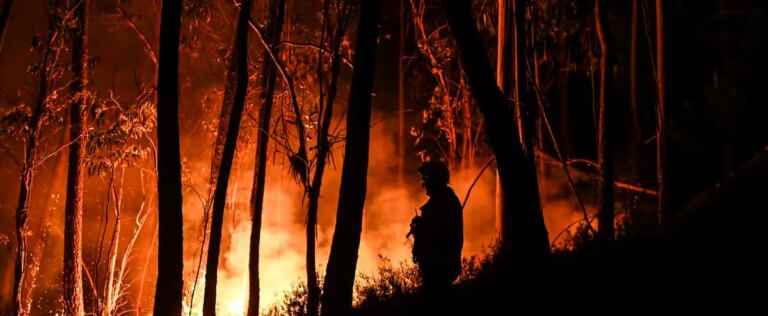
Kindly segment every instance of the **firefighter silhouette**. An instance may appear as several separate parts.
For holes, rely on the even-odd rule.
[[[461,255],[463,244],[463,225],[462,206],[459,199],[449,184],[449,171],[445,163],[438,161],[426,161],[418,170],[422,184],[429,198],[427,202],[420,207],[420,212],[412,220],[409,235],[414,237],[412,253],[414,261],[418,266],[425,292],[440,292],[448,288],[459,275],[461,270]]]

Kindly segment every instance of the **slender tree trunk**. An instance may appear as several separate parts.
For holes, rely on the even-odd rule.
[[[664,46],[664,31],[663,4],[662,0],[655,0],[656,22],[656,35],[657,81],[657,95],[658,99],[657,104],[657,170],[658,192],[658,222],[663,225],[670,212],[668,203],[669,195],[669,191],[667,175],[667,141],[666,128],[667,130],[665,99]]]
[[[14,0],[5,0],[3,4],[0,8],[0,53],[4,45],[4,41],[8,22],[13,5]]]
[[[99,298],[94,302],[95,308],[95,314],[101,315],[104,306],[102,298],[99,293],[100,288],[97,286],[101,284],[100,277],[100,269],[102,265],[102,255],[104,247],[104,241],[107,235],[110,215],[110,208],[113,202],[112,199],[112,192],[115,185],[114,181],[115,179],[113,170],[111,171],[105,192],[105,200],[103,212],[103,222],[100,223],[100,232],[98,242],[97,254],[96,259],[93,264],[92,276],[93,278],[92,284],[94,297]]]
[[[475,150],[473,136],[473,122],[472,103],[470,98],[466,97],[466,82],[462,77],[460,80],[459,87],[462,91],[462,96],[456,101],[462,103],[463,136],[462,143],[463,143],[462,150],[462,161],[465,168],[469,169],[475,167]]]
[[[178,113],[179,107],[179,50],[182,0],[162,0],[161,11],[157,86],[158,184],[158,226],[160,227],[158,237],[158,260],[154,310],[155,315],[179,316],[182,312],[183,286],[183,229],[181,167],[179,125]]]
[[[610,122],[609,110],[606,105],[606,83],[608,50],[603,27],[602,21],[600,0],[596,0],[594,8],[595,22],[595,27],[600,48],[599,66],[598,101],[598,144],[597,148],[598,164],[601,171],[600,192],[600,208],[598,214],[598,238],[603,241],[608,241],[613,239],[614,235],[614,194],[613,190],[614,184],[614,179],[612,147],[609,139],[613,138],[611,134],[613,131],[609,130]]]
[[[114,286],[115,292],[113,306],[117,306],[117,302],[121,296],[121,292],[128,291],[128,282],[127,278],[128,262],[133,259],[132,253],[136,244],[139,240],[147,219],[150,213],[147,209],[148,205],[152,204],[152,196],[147,194],[144,183],[144,177],[141,173],[141,180],[142,197],[134,222],[134,228],[125,246],[117,268]],[[137,313],[139,311],[141,296],[134,296],[136,309]],[[122,200],[123,193],[120,191],[120,200]],[[152,252],[153,247],[150,247],[148,253]]]
[[[40,272],[41,265],[50,237],[51,225],[51,219],[54,215],[56,206],[51,205],[54,200],[51,193],[57,188],[58,181],[64,172],[66,165],[66,155],[60,153],[55,156],[55,164],[52,173],[49,177],[47,186],[45,186],[40,194],[45,202],[41,214],[41,219],[36,231],[39,231],[39,236],[38,244],[31,249],[29,259],[35,262],[34,266],[28,271],[28,275],[25,275],[26,289],[24,295],[22,311],[31,312],[31,310],[34,294]],[[60,133],[59,145],[67,144],[67,134],[65,130]]]
[[[543,125],[544,125],[543,115],[537,110],[535,110],[536,115],[530,119],[535,126],[536,135],[535,139],[536,145],[530,148],[534,148],[531,154],[536,163],[537,174],[541,177],[546,177],[544,172],[546,171],[544,161],[536,156],[536,151],[544,152],[545,148],[544,131]],[[532,43],[532,64],[531,64],[533,75],[532,89],[544,93],[542,90],[540,78],[540,66],[539,53],[535,46]],[[535,37],[535,28],[532,28],[532,38]],[[538,97],[534,102],[542,102]],[[531,105],[530,108],[535,109],[536,106]],[[532,95],[536,95],[535,91]],[[539,185],[541,191],[541,184],[540,186]]]
[[[642,179],[642,148],[643,146],[641,120],[638,108],[637,79],[638,25],[638,0],[632,0],[630,16],[630,40],[629,63],[629,107],[631,118],[632,130],[628,153],[630,156],[630,171],[635,182],[641,183]],[[638,207],[638,203],[637,199],[633,199],[632,203],[626,208],[626,218],[631,222]]]
[[[274,93],[276,84],[276,66],[265,58],[262,68],[262,85],[261,98],[262,102],[259,114],[258,136],[253,185],[251,195],[251,202],[252,226],[250,238],[249,267],[249,289],[248,316],[259,316],[260,285],[259,274],[259,255],[264,196],[266,181],[268,145]],[[273,54],[279,54],[277,43],[280,42],[285,14],[285,0],[271,0],[269,6],[269,23],[267,36],[272,46]],[[269,53],[265,51],[264,56]]]
[[[536,83],[535,72],[537,65],[534,57],[535,53],[535,37],[533,23],[526,18],[527,13],[530,9],[530,0],[515,0],[514,10],[513,14],[514,20],[514,49],[514,59],[513,63],[515,75],[514,88],[516,118],[518,127],[519,137],[526,154],[530,156],[531,164],[535,169],[535,147],[534,149],[536,123],[538,115],[535,104],[537,102],[534,96],[533,90]]]
[[[105,283],[105,293],[103,299],[102,315],[107,316],[114,315],[116,311],[117,297],[119,294],[119,288],[116,287],[117,279],[116,281],[117,261],[119,248],[121,229],[122,203],[125,174],[125,166],[121,166],[120,171],[118,187],[112,186],[111,190],[112,198],[114,201],[114,208],[113,208],[115,219],[110,246],[108,252],[108,264]]]
[[[306,237],[307,252],[306,261],[307,285],[307,315],[313,316],[318,314],[320,302],[320,290],[316,268],[316,232],[320,193],[328,155],[332,147],[328,138],[333,115],[333,110],[338,89],[337,90],[341,61],[341,46],[345,32],[348,18],[347,14],[342,12],[339,17],[335,32],[332,39],[333,51],[331,63],[331,80],[328,87],[328,93],[317,136],[317,147],[316,164],[308,194],[308,199]]]
[[[534,174],[532,178],[535,190],[535,207],[540,209],[538,178],[536,174],[535,154],[533,148],[533,144],[535,124],[535,119],[530,91],[534,78],[532,73],[533,69],[529,69],[527,56],[533,53],[532,43],[527,42],[530,38],[526,37],[526,11],[528,6],[526,0],[505,1],[507,6],[504,11],[505,20],[509,20],[512,24],[505,27],[512,39],[504,39],[504,49],[501,53],[504,57],[511,54],[512,82],[509,78],[503,79],[506,89],[501,91],[508,97],[512,97],[514,103],[513,114],[516,130],[515,139],[519,142],[524,153],[528,156],[525,161],[528,169],[533,170]],[[502,246],[505,250],[511,242],[510,238],[512,221],[505,205],[512,202],[504,201],[510,188],[504,188],[505,181],[498,179],[500,174],[497,170],[497,196],[501,196],[500,201],[497,197],[497,209],[501,209],[499,228],[501,232]],[[504,67],[497,69],[497,83],[509,71],[507,65],[500,65]]]
[[[638,0],[632,0],[631,9],[630,34],[629,71],[629,100],[632,119],[632,133],[633,141],[631,145],[633,154],[631,158],[635,161],[632,165],[634,171],[635,181],[639,180],[641,159],[639,154],[642,143],[642,131],[641,127],[638,107],[637,80],[637,54],[638,50],[637,46],[638,42]]]
[[[507,49],[511,50],[512,78],[510,89],[514,103],[514,116],[518,140],[523,151],[528,156],[524,163],[528,164],[527,168],[533,171],[535,175],[531,178],[534,190],[532,197],[536,200],[535,207],[541,209],[539,194],[538,176],[536,174],[536,159],[534,147],[536,120],[532,91],[536,78],[534,72],[537,65],[535,58],[529,61],[529,57],[534,55],[533,39],[532,28],[530,36],[527,36],[526,15],[528,4],[527,0],[514,0],[509,3],[511,11],[507,13],[512,24],[510,33],[512,45],[507,44]],[[502,235],[502,246],[507,249],[506,245],[512,244],[510,229],[514,229],[509,225],[514,225],[509,213],[505,211],[501,225]],[[504,188],[505,182],[501,181],[501,191],[506,193],[509,189]],[[501,196],[507,196],[503,192]],[[502,206],[507,204],[503,201]],[[505,67],[504,71],[509,71]]]
[[[151,221],[151,219],[157,217],[150,214],[147,215],[150,216],[150,221],[152,228],[152,232],[149,236],[151,242],[147,251],[145,260],[142,267],[140,276],[138,280],[139,284],[139,288],[138,292],[136,296],[136,309],[140,315],[143,312],[149,312],[149,308],[144,308],[144,291],[146,283],[146,278],[150,263],[154,253],[157,251],[158,235],[158,227],[157,223]],[[153,212],[150,209],[149,212]]]
[[[514,116],[519,141],[524,145],[524,150],[527,150],[526,144],[525,111],[524,107],[527,80],[529,80],[527,75],[525,66],[526,50],[525,37],[520,35],[525,35],[525,14],[526,0],[511,0],[507,15],[511,23],[509,27],[511,37],[511,45],[507,43],[507,54],[512,54],[512,82],[506,84],[511,86],[507,87],[508,92],[506,94],[508,97],[511,92],[514,104]],[[504,71],[509,71],[505,66]]]
[[[72,39],[72,68],[74,80],[71,86],[71,91],[73,100],[70,106],[70,134],[69,159],[67,183],[67,194],[65,207],[64,252],[64,276],[63,280],[64,288],[65,311],[67,315],[84,315],[82,279],[82,221],[84,202],[83,196],[84,190],[84,174],[83,163],[87,138],[87,106],[89,102],[89,93],[87,89],[89,72],[88,65],[88,25],[87,21],[90,1],[84,0],[77,3],[77,7],[73,8],[76,26]]]
[[[16,257],[14,280],[14,297],[13,306],[15,315],[28,315],[28,310],[24,309],[23,298],[23,292],[24,280],[26,276],[26,264],[28,245],[27,237],[28,227],[28,216],[31,192],[34,174],[33,169],[31,165],[34,164],[34,160],[27,158],[27,160],[30,164],[25,163],[20,189],[18,204],[16,212],[16,238],[17,242]],[[27,157],[36,155],[35,145],[27,145]]]
[[[400,14],[398,66],[398,129],[397,166],[398,182],[402,185],[404,182],[404,170],[406,161],[405,154],[407,141],[406,122],[406,90],[405,77],[406,67],[405,67],[407,27],[406,26],[408,19],[406,15],[408,11],[407,8],[406,0],[400,0]]]
[[[518,139],[518,131],[507,121],[513,117],[505,97],[494,80],[494,74],[489,62],[468,2],[460,1],[442,0],[441,2],[460,53],[463,66],[473,95],[476,99],[485,120],[489,144],[496,158],[504,196],[503,211],[503,222],[502,251],[519,259],[527,261],[540,259],[549,253],[549,244],[547,232],[544,222],[538,192],[536,175],[531,157],[526,154],[521,143],[509,141],[511,135],[512,139]]]
[[[570,76],[569,45],[566,43],[557,49],[561,52],[559,58],[560,68],[558,74],[559,105],[560,109],[560,143],[562,150],[563,157],[569,157],[572,151],[571,147],[570,126],[570,111],[569,104]]]
[[[513,0],[498,0],[498,25],[497,44],[496,81],[499,88],[506,98],[514,97],[515,92],[511,90],[512,79],[511,76],[516,76],[516,66],[510,71],[509,67],[510,61],[510,57],[512,57],[511,64],[516,65],[516,58],[513,54],[514,50],[512,46],[515,38],[513,25],[514,23],[512,12]],[[502,223],[503,213],[503,197],[500,178],[497,164],[495,184],[495,207],[496,229],[500,239],[503,234],[503,227]],[[517,110],[517,102],[515,97],[515,108]],[[520,112],[514,110],[515,115]],[[515,120],[516,124],[519,121]]]
[[[223,149],[219,154],[218,147],[214,155],[221,155],[221,166],[216,183],[216,189],[214,193],[211,223],[210,241],[208,249],[205,279],[205,289],[203,309],[203,314],[207,316],[216,315],[216,300],[217,278],[224,215],[229,179],[239,134],[240,122],[244,107],[248,84],[248,67],[247,63],[248,55],[248,22],[250,18],[251,0],[243,0],[241,5],[231,52],[231,57],[225,85],[225,93],[220,118],[219,135],[226,133]]]
[[[369,152],[371,107],[375,66],[379,0],[361,2],[361,13],[357,33],[357,46],[355,54],[355,64],[348,104],[345,151],[335,229],[326,272],[321,315],[347,315],[351,312],[353,288],[363,219],[363,212],[367,187],[367,175]]]
[[[317,216],[319,200],[319,186],[311,186],[308,198],[307,225],[305,234],[306,248],[305,266],[307,278],[307,315],[313,316],[318,314],[320,299],[320,290],[318,282],[318,277],[316,269],[316,236]],[[320,184],[322,180],[314,180],[313,184]],[[319,174],[316,172],[315,177]]]
[[[16,257],[14,273],[13,302],[13,311],[15,315],[27,315],[29,311],[24,308],[23,299],[23,287],[26,274],[26,260],[28,248],[27,238],[30,201],[38,152],[37,147],[42,126],[45,107],[45,102],[49,92],[48,80],[52,41],[56,32],[53,17],[49,16],[48,34],[44,46],[38,82],[38,94],[29,124],[30,130],[25,139],[25,157],[20,176],[20,186],[16,212]]]

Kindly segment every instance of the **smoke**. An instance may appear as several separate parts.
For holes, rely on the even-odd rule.
[[[410,260],[410,243],[405,237],[415,211],[426,199],[417,181],[415,170],[406,168],[405,183],[397,183],[396,130],[392,115],[377,109],[372,127],[367,197],[357,274],[374,274],[382,256],[396,263]],[[185,281],[187,296],[184,303],[189,303],[201,251],[203,208],[203,201],[207,193],[212,143],[210,127],[217,125],[209,119],[217,117],[222,98],[210,89],[221,89],[223,64],[205,59],[215,55],[205,52],[198,59],[182,56],[182,155],[184,159]],[[291,177],[284,159],[270,151],[260,250],[261,306],[265,308],[279,301],[284,292],[305,279],[305,215],[302,203],[303,192]],[[253,121],[244,117],[241,137],[252,141],[240,141],[230,184],[228,203],[225,213],[218,289],[220,315],[242,315],[247,303],[248,287],[248,261],[251,225],[249,203],[254,163]],[[38,172],[33,195],[35,202],[31,214],[31,228],[39,227],[39,222],[46,221],[51,229],[42,254],[43,261],[35,293],[35,312],[46,314],[56,310],[60,295],[61,261],[63,246],[63,192],[66,175],[65,170]],[[126,44],[135,42],[134,33],[124,28],[94,27],[92,37],[92,52],[107,62],[94,73],[95,90],[102,92],[118,86],[116,93],[128,101],[135,92],[132,87],[137,75],[149,78],[154,76],[154,69],[143,56],[143,46]],[[486,170],[473,190],[464,213],[464,256],[483,256],[494,241],[495,174],[492,167]],[[152,214],[146,223],[129,263],[126,300],[142,314],[151,312],[156,273],[156,199],[151,199]],[[318,272],[324,272],[334,226],[344,145],[337,144],[323,182],[320,201],[318,236]],[[542,172],[541,184],[546,223],[551,239],[565,227],[581,218],[558,168]],[[83,241],[85,266],[93,273],[100,232],[105,222],[106,189],[104,178],[88,177]],[[11,284],[13,263],[13,211],[16,201],[17,183],[9,180],[0,194],[4,217],[0,217],[0,227],[6,237],[0,236],[0,282]],[[8,73],[22,73],[33,57],[25,49],[35,30],[30,26],[7,40],[13,53],[4,54],[2,65],[19,69],[8,69]],[[121,241],[121,253],[129,236],[142,194],[136,169],[128,171]],[[481,169],[477,166],[453,171],[451,185],[462,200]],[[198,311],[202,303],[205,258],[201,258],[203,265],[199,275],[192,311]],[[7,75],[2,81],[9,91],[32,85]],[[16,180],[17,174],[8,160],[3,160],[2,177]],[[47,203],[43,198],[45,186],[62,196]],[[9,298],[10,289],[7,285],[0,293],[3,299]],[[45,219],[42,210],[55,206],[55,210]],[[409,166],[415,166],[416,155],[409,155]],[[155,184],[148,180],[146,191],[153,192]],[[135,167],[151,168],[151,161],[146,161]],[[92,288],[85,283],[86,296],[90,300]],[[31,234],[32,243],[39,243],[39,235]],[[114,43],[126,45],[125,49],[114,49]],[[29,23],[41,30],[34,22],[41,19],[29,19]],[[336,113],[344,113],[341,105]],[[204,100],[202,109],[196,108]]]
[[[415,170],[406,170],[403,184],[398,182],[395,154],[396,130],[384,122],[372,125],[367,196],[357,273],[371,275],[376,273],[382,256],[396,263],[410,261],[410,242],[405,238],[416,209],[427,199],[418,183]],[[284,293],[305,280],[305,218],[302,189],[295,183],[281,158],[273,157],[268,165],[260,250],[261,307],[265,309],[281,300]],[[248,263],[251,225],[249,204],[254,162],[254,147],[252,142],[240,142],[233,169],[224,224],[218,288],[218,307],[220,315],[243,315],[248,299]],[[210,149],[200,137],[190,131],[183,140],[185,176],[185,191],[184,196],[186,305],[193,288],[202,240],[203,197],[207,189]],[[480,176],[464,210],[464,257],[486,255],[495,239],[495,173],[492,165]],[[541,172],[540,184],[546,222],[551,238],[582,216],[574,202],[560,169],[549,166]],[[153,242],[155,219],[150,218],[131,260],[129,299],[140,303],[142,313],[151,311],[155,273],[156,248]],[[335,145],[333,159],[326,173],[320,199],[317,253],[318,273],[324,273],[333,232],[340,179],[343,145]],[[85,239],[87,266],[93,268],[97,230],[101,227],[104,198],[103,179],[91,178],[89,182],[89,199]],[[478,177],[481,165],[452,171],[451,185],[463,202],[471,183]],[[41,267],[42,289],[54,289],[60,274],[60,264]],[[195,316],[201,310],[206,260],[203,256],[192,311]],[[45,254],[60,253],[61,228],[55,220]],[[134,199],[141,195],[136,174],[128,173],[126,199]],[[137,202],[126,202],[123,231],[126,235],[130,231]],[[46,290],[41,296],[57,296],[56,291]],[[125,234],[121,242],[126,243],[128,238]],[[245,129],[245,137],[253,132]],[[150,191],[155,183],[147,183]],[[142,269],[148,264],[146,275]]]
[[[415,211],[426,199],[417,181],[415,171],[406,175],[405,183],[398,183],[395,153],[395,131],[386,124],[374,124],[372,128],[367,195],[357,273],[371,275],[376,273],[382,256],[396,263],[410,261],[410,243],[406,238],[411,218],[415,215]],[[261,305],[264,309],[280,301],[284,293],[305,280],[305,216],[301,189],[291,177],[287,167],[277,159],[268,168],[260,252]],[[251,227],[248,204],[253,171],[252,146],[241,146],[233,178],[230,184],[230,203],[226,211],[218,289],[218,309],[224,315],[242,315],[247,302],[249,236]],[[495,239],[495,174],[492,166],[480,177],[469,198],[464,214],[464,257],[486,255]],[[317,253],[318,273],[324,273],[333,232],[340,179],[343,146],[337,145],[334,149],[334,162],[327,171],[321,192],[320,202]],[[542,177],[541,186],[545,212],[545,221],[552,237],[581,216],[567,192],[563,178],[552,174],[557,171],[547,169],[547,177]],[[472,183],[479,175],[481,165],[476,167],[453,171],[451,185],[463,202]],[[186,266],[189,275],[196,264],[198,252],[199,236],[187,236]],[[200,217],[185,216],[188,228],[200,227]],[[194,310],[199,310],[202,300],[201,292],[202,284],[198,284]],[[200,204],[185,196],[188,208]],[[185,215],[200,213],[186,209]]]

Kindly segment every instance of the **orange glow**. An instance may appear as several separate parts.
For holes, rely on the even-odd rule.
[[[396,162],[392,158],[396,149],[388,131],[383,126],[374,126],[371,138],[378,140],[372,144],[368,190],[363,231],[358,262],[358,274],[374,275],[379,267],[381,255],[395,264],[410,260],[410,243],[405,237],[409,228],[410,219],[426,198],[413,175],[406,185],[400,186],[391,174]],[[265,310],[282,300],[284,293],[305,279],[304,211],[301,204],[302,193],[280,163],[269,164],[261,240],[260,263],[261,309]],[[217,297],[219,314],[228,316],[244,315],[248,304],[248,258],[251,225],[249,211],[250,185],[252,178],[252,148],[241,148],[246,152],[239,157],[235,167],[236,172],[230,186],[230,202],[225,218]],[[465,257],[486,255],[495,238],[494,211],[494,169],[489,167],[474,189],[464,213],[465,244],[463,253]],[[339,186],[340,166],[329,169],[323,184],[318,232],[318,272],[323,275],[332,236]],[[542,195],[545,199],[545,218],[551,238],[569,224],[582,218],[572,200],[558,200],[547,197],[567,189],[561,178],[552,176],[542,181]],[[480,171],[480,167],[453,171],[451,183],[460,199],[464,199],[468,188]],[[188,293],[191,288],[199,244],[197,237],[187,236],[186,268]],[[197,209],[198,215],[185,216],[191,230],[200,230],[199,202],[186,198],[187,214],[195,214],[188,209]],[[201,315],[204,274],[201,270],[192,315]],[[208,162],[203,159],[199,170],[203,170]],[[340,161],[342,153],[336,152],[336,162]]]

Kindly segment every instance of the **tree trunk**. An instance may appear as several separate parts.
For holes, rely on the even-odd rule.
[[[514,22],[512,12],[513,0],[498,0],[498,22],[496,75],[496,81],[499,88],[507,100],[515,95],[514,91],[511,91],[512,75],[517,76],[516,69],[516,55],[510,55],[514,53],[513,43],[516,38],[515,31],[513,27]],[[497,164],[495,183],[495,208],[496,228],[499,239],[503,234],[503,227],[502,222],[503,214],[502,210],[503,200],[502,188]],[[512,71],[508,69],[510,62],[510,56],[512,57]],[[515,97],[515,109],[517,109],[517,103]],[[516,116],[519,111],[515,111]]]
[[[637,87],[637,78],[638,26],[638,0],[632,0],[631,9],[630,34],[629,71],[629,98],[630,110],[632,118],[632,136],[633,140],[631,145],[633,162],[632,167],[634,170],[633,175],[636,181],[640,180],[641,167],[640,149],[642,145],[642,130],[639,117]]]
[[[66,315],[84,315],[82,279],[82,221],[84,202],[83,196],[84,190],[84,176],[83,161],[85,157],[85,149],[87,141],[87,109],[89,93],[87,89],[89,72],[88,65],[88,25],[87,21],[89,1],[85,0],[78,3],[74,11],[74,15],[76,26],[72,35],[72,61],[73,81],[71,86],[72,102],[70,106],[70,128],[69,135],[70,139],[66,202],[65,207],[64,252],[64,266],[63,275],[65,310]]]
[[[512,83],[514,82],[512,77],[515,73],[514,68],[514,64],[513,47],[515,36],[515,30],[513,27],[514,21],[512,16],[513,8],[512,10],[513,0],[498,0],[498,25],[497,46],[496,81],[502,93],[509,97]],[[509,68],[510,64],[513,68],[511,72]]]
[[[15,315],[27,315],[29,311],[23,306],[23,288],[26,271],[28,220],[33,183],[35,170],[34,166],[37,162],[38,148],[37,148],[43,121],[42,117],[45,110],[45,101],[49,92],[48,80],[52,41],[56,34],[53,16],[49,16],[48,34],[43,49],[43,54],[38,82],[38,94],[29,124],[30,130],[25,139],[25,157],[20,176],[20,186],[16,212],[16,257],[14,273],[13,302],[13,311]]]
[[[121,229],[122,204],[125,175],[125,166],[121,166],[120,169],[119,181],[117,190],[113,185],[110,189],[110,193],[114,202],[114,211],[115,221],[109,248],[108,253],[108,264],[105,283],[105,293],[103,299],[102,315],[107,316],[116,314],[117,303],[120,289],[115,285],[120,281],[116,278],[117,274],[117,262],[119,249]]]
[[[182,314],[183,284],[183,229],[181,167],[178,109],[179,109],[179,79],[179,50],[182,0],[162,0],[161,13],[157,85],[158,183],[158,227],[160,227],[158,237],[158,253],[157,280],[155,290],[154,315],[176,316]]]
[[[317,218],[320,194],[327,158],[331,150],[331,145],[328,138],[333,115],[341,62],[341,46],[346,29],[347,14],[341,11],[332,41],[333,49],[331,64],[331,79],[328,89],[328,93],[317,136],[317,147],[316,164],[308,194],[306,237],[307,252],[306,259],[307,289],[307,315],[313,316],[318,314],[320,302],[320,291],[316,269],[316,236]],[[328,12],[328,1],[326,1],[326,12]],[[346,9],[338,9],[342,11]]]
[[[157,223],[152,222],[152,219],[157,217],[152,217],[151,210],[149,210],[150,222],[152,226],[152,232],[149,236],[151,241],[148,248],[145,260],[141,269],[140,277],[138,277],[139,287],[138,292],[136,295],[136,309],[138,313],[149,312],[149,308],[145,308],[143,305],[145,295],[143,295],[146,283],[146,278],[152,256],[157,251],[158,235],[158,227]]]
[[[564,158],[571,156],[572,152],[570,129],[570,106],[569,102],[570,90],[570,67],[569,54],[568,50],[569,46],[566,42],[560,47],[558,47],[560,68],[558,72],[558,79],[557,81],[558,87],[560,115],[560,146],[562,149],[562,154]]]
[[[461,60],[473,95],[476,99],[485,120],[489,144],[496,158],[504,198],[502,227],[503,225],[502,251],[522,260],[537,260],[549,254],[549,243],[540,203],[537,185],[537,178],[531,157],[526,154],[520,142],[510,142],[510,136],[514,139],[518,139],[518,131],[507,121],[513,117],[503,93],[496,84],[493,73],[473,17],[469,2],[445,0],[441,1],[461,56]]]
[[[668,197],[667,162],[667,141],[666,128],[667,130],[665,99],[664,49],[663,0],[655,0],[656,22],[656,32],[657,84],[657,95],[658,99],[657,104],[657,161],[658,205],[658,221],[661,225],[665,223],[665,218],[669,216]]]
[[[497,84],[508,101],[511,97],[514,103],[513,114],[517,134],[514,138],[519,142],[524,153],[528,156],[526,162],[534,173],[535,197],[538,200],[539,196],[538,180],[535,174],[535,156],[532,151],[535,122],[535,118],[531,115],[532,103],[530,99],[529,87],[533,82],[532,74],[527,67],[527,58],[529,45],[526,40],[524,24],[526,19],[525,12],[527,5],[526,0],[508,0],[499,2],[499,28],[503,34],[499,39],[499,45],[497,69]],[[505,213],[505,206],[508,202],[504,200],[507,195],[505,194],[504,181],[500,180],[500,173],[497,161],[497,210],[497,214],[500,219],[498,223],[502,245],[509,244],[510,229],[511,220],[508,213]],[[541,207],[537,200],[537,208]],[[507,60],[511,56],[511,62]]]
[[[264,52],[265,59],[262,68],[262,87],[261,98],[262,102],[259,115],[258,136],[253,185],[251,195],[251,202],[252,226],[250,238],[249,265],[249,287],[248,316],[259,316],[260,285],[259,274],[259,255],[264,196],[267,167],[267,156],[274,92],[276,84],[276,69],[274,64],[265,58],[269,52]],[[276,44],[280,42],[285,12],[285,0],[271,0],[269,6],[269,23],[267,31],[267,40],[271,43],[273,54],[279,54],[278,48]]]
[[[530,138],[526,133],[526,106],[525,102],[528,102],[527,95],[527,83],[531,80],[526,70],[526,53],[525,24],[526,18],[525,16],[526,0],[513,0],[510,4],[511,14],[507,13],[511,20],[511,26],[512,46],[508,47],[512,55],[512,66],[513,80],[511,90],[507,92],[508,98],[510,92],[514,101],[514,113],[515,123],[517,127],[519,141],[523,144],[523,149],[528,151],[528,147]]]
[[[638,0],[632,0],[630,16],[630,34],[629,69],[629,107],[631,118],[632,130],[630,134],[631,136],[628,153],[630,157],[630,171],[634,181],[638,183],[642,182],[642,157],[643,139],[640,114],[638,108],[637,81],[638,23]],[[633,198],[633,202],[626,208],[626,217],[630,222],[633,218],[638,206],[638,200]]]
[[[121,297],[121,292],[128,291],[130,284],[127,278],[128,268],[128,262],[133,259],[132,254],[136,244],[139,240],[147,219],[150,213],[147,209],[148,205],[152,203],[153,195],[148,195],[145,189],[143,174],[140,174],[142,199],[139,204],[139,208],[136,213],[134,224],[134,228],[129,237],[122,253],[120,257],[120,261],[116,270],[116,274],[114,286],[115,292],[113,306],[117,306],[117,302]],[[136,311],[140,312],[140,304],[141,296],[133,296]],[[122,200],[123,193],[121,190],[119,201]],[[147,253],[151,253],[154,247],[150,247]],[[120,204],[122,208],[122,202]]]
[[[13,4],[14,0],[5,0],[3,4],[0,8],[0,53],[4,45],[4,41],[8,22]]]
[[[406,161],[405,156],[407,140],[406,123],[406,106],[405,75],[406,69],[405,64],[407,28],[405,23],[409,20],[406,16],[407,12],[407,7],[406,0],[400,0],[400,17],[398,55],[398,143],[396,155],[397,155],[397,170],[398,182],[402,185],[404,182],[404,170]]]
[[[59,180],[65,169],[67,156],[62,153],[59,153],[54,156],[55,162],[52,173],[48,178],[48,184],[42,188],[40,195],[45,202],[40,216],[41,220],[36,230],[39,234],[38,244],[31,248],[28,258],[35,263],[24,278],[27,283],[25,293],[23,293],[23,304],[21,310],[29,313],[31,310],[35,290],[40,272],[42,259],[49,241],[52,223],[51,222],[57,207],[52,205],[53,200],[51,192],[58,188]],[[61,131],[60,136],[59,145],[63,145],[67,143],[67,135],[66,131]]]
[[[210,239],[207,257],[203,314],[207,316],[216,315],[216,300],[217,278],[224,215],[229,179],[239,134],[240,122],[244,107],[248,84],[248,22],[250,18],[251,0],[243,0],[241,4],[233,42],[225,86],[225,92],[221,111],[218,138],[225,134],[224,145],[221,151],[215,147],[214,164],[221,154],[221,163],[213,199]]]
[[[367,175],[369,152],[371,109],[375,64],[379,2],[374,0],[361,2],[361,13],[357,33],[357,46],[355,54],[355,64],[348,104],[346,127],[347,135],[335,229],[326,272],[321,315],[347,315],[351,312],[353,288],[363,219],[363,214],[367,185]]]
[[[600,208],[598,214],[598,238],[602,241],[608,241],[613,239],[614,235],[614,194],[613,190],[614,184],[614,180],[613,159],[611,142],[613,130],[609,130],[610,121],[609,110],[606,105],[606,91],[607,57],[608,51],[602,21],[600,0],[596,0],[594,8],[595,22],[595,27],[600,48],[599,67],[598,100],[598,133],[597,148],[598,164],[601,170],[600,193]]]
[[[474,168],[475,164],[475,150],[473,132],[473,121],[472,104],[471,99],[466,97],[466,83],[463,77],[460,81],[459,85],[462,92],[462,97],[456,102],[461,102],[462,106],[461,112],[462,110],[463,128],[462,153],[461,157],[464,168],[469,169]]]
[[[544,132],[543,125],[544,125],[543,114],[531,103],[528,108],[535,109],[536,116],[528,118],[533,126],[535,126],[535,145],[531,145],[531,153],[530,153],[534,160],[538,176],[547,177],[544,173],[546,169],[544,163],[536,157],[536,152],[544,152],[545,148]],[[532,57],[530,66],[532,69],[533,76],[532,81],[532,95],[536,96],[538,92],[544,94],[540,78],[540,68],[539,52],[533,43],[531,43],[531,53]],[[542,103],[540,108],[544,108],[542,99],[534,96],[531,100],[537,104]],[[535,37],[536,31],[535,27],[531,27],[531,41]],[[533,134],[533,128],[529,131]]]

